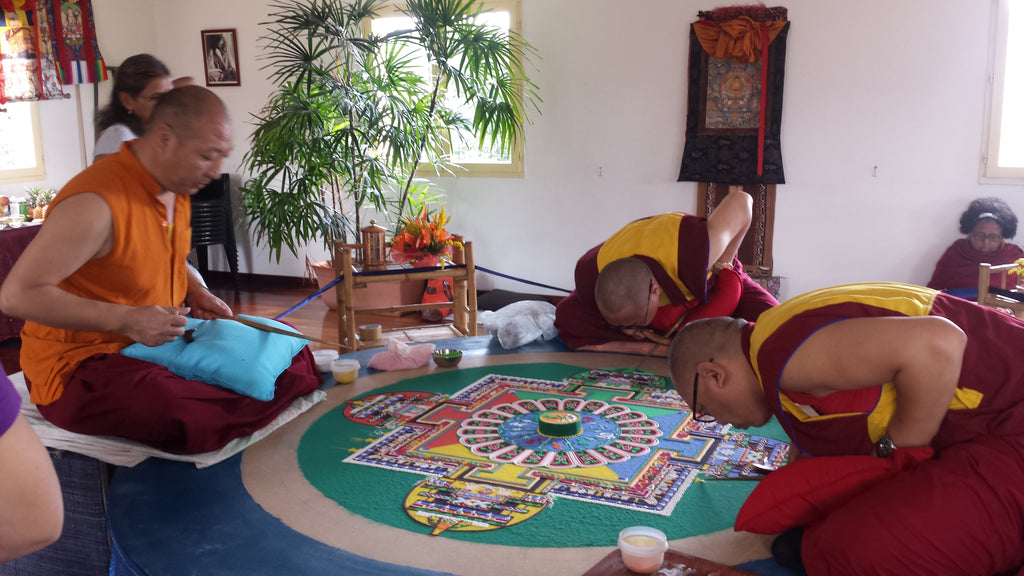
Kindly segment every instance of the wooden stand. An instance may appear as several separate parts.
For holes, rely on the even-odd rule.
[[[454,316],[453,328],[465,336],[475,336],[477,332],[477,301],[474,265],[471,242],[465,242],[454,250],[454,265],[420,268],[405,264],[398,265],[392,264],[381,270],[355,267],[352,246],[338,242],[335,246],[334,260],[336,273],[343,279],[337,285],[337,308],[339,331],[338,341],[346,351],[358,350],[356,312],[372,313],[452,308]],[[438,278],[453,277],[453,301],[424,304],[397,305],[384,307],[355,309],[354,304],[354,289],[375,283]]]
[[[1003,290],[1009,292],[1016,292],[1016,286],[1007,286],[1007,275],[1012,272],[1019,266],[1015,263],[1000,265],[991,265],[987,263],[980,263],[979,268],[978,303],[985,306],[1010,310],[1015,317],[1024,319],[1024,301],[1014,299],[1009,296],[1004,296],[991,292],[990,280],[993,275],[1000,279],[999,287]],[[1024,293],[1020,296],[1024,300]]]

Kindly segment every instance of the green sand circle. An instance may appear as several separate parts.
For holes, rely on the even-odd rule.
[[[671,516],[666,516],[556,497],[553,503],[534,517],[516,525],[491,531],[471,532],[446,531],[440,536],[467,542],[527,547],[564,547],[605,546],[615,542],[621,528],[637,525],[651,526],[663,531],[671,541],[730,528],[742,503],[754,487],[754,482],[695,482],[685,493]],[[349,511],[377,522],[416,533],[429,534],[431,529],[412,520],[403,509],[404,498],[425,475],[342,462],[350,455],[381,435],[383,430],[353,422],[343,415],[346,402],[322,416],[304,433],[297,450],[299,467],[306,480],[324,495]],[[490,374],[559,381],[589,369],[558,363],[486,366],[434,373],[405,380],[374,390],[362,396],[401,391],[418,391],[452,394]],[[749,432],[780,438],[785,436],[774,421],[767,427]]]

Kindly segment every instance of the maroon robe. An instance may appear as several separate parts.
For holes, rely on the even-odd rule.
[[[982,393],[977,407],[950,409],[931,444],[937,455],[863,491],[808,528],[802,542],[802,558],[808,574],[838,576],[927,574],[934,576],[986,576],[1019,569],[1024,561],[1024,372],[1018,352],[1024,341],[1024,323],[1008,315],[938,292],[929,308],[916,313],[947,318],[959,326],[968,336],[958,387]],[[754,342],[760,342],[756,357],[759,377],[767,400],[796,446],[812,456],[865,455],[873,449],[868,423],[868,414],[881,409],[879,401],[881,386],[838,392],[819,398],[779,390],[779,379],[787,362],[804,341],[825,325],[848,318],[905,315],[896,310],[868,304],[856,296],[815,308],[805,296],[798,296],[773,309],[770,314],[781,314],[785,320],[765,319],[777,327],[769,333],[747,324],[742,345],[749,356]],[[826,418],[801,421],[784,410],[780,401],[783,394],[802,404],[811,405]],[[886,301],[903,306],[898,284]],[[877,285],[859,285],[856,293],[871,296]]]
[[[705,218],[687,215],[680,219],[676,267],[678,279],[694,297],[689,300],[666,270],[672,266],[648,255],[640,254],[634,255],[646,263],[670,303],[660,308],[655,320],[650,321],[649,326],[657,329],[673,325],[680,315],[705,305],[715,297],[715,286],[708,283],[708,250],[707,223]],[[606,323],[597,306],[594,291],[599,273],[598,258],[602,243],[586,252],[577,262],[575,270],[576,289],[560,302],[556,310],[555,326],[559,329],[559,336],[570,349],[616,341],[636,341],[630,336]],[[724,314],[753,321],[765,310],[777,304],[777,300],[743,271],[737,258],[733,264],[739,276],[741,291],[738,304]],[[691,316],[695,318],[703,315],[693,312]]]
[[[983,253],[973,248],[968,238],[961,238],[950,245],[937,263],[931,279],[926,286],[938,290],[949,290],[963,288],[977,287],[979,275],[979,263],[987,263],[993,265],[1009,264],[1024,256],[1024,250],[1014,244],[1006,243],[998,250],[988,253]],[[1007,288],[1012,289],[1018,281],[1017,275],[1007,274]],[[992,286],[998,286],[999,277],[992,277]]]

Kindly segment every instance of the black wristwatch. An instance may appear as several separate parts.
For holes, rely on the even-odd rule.
[[[886,434],[875,445],[877,457],[886,458],[892,456],[895,451],[896,451],[897,447],[888,435]]]

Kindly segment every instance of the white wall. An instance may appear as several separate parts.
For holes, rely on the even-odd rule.
[[[34,181],[0,183],[0,195],[28,197],[27,188],[37,185],[58,188],[88,165],[94,140],[93,119],[93,84],[85,84],[77,86],[64,86],[65,98],[37,102],[43,146],[43,160],[45,175],[43,179]]]
[[[941,251],[957,237],[957,217],[973,197],[1000,195],[1024,218],[1024,185],[979,185],[992,1],[966,0],[865,0],[853,3],[792,0],[786,3],[792,23],[788,44],[782,139],[787,184],[778,186],[774,255],[776,273],[783,277],[782,298],[820,287],[854,281],[887,280],[925,284]],[[453,229],[473,241],[478,265],[547,284],[571,288],[575,258],[631,219],[668,210],[695,211],[696,184],[674,182],[684,142],[688,29],[698,10],[715,6],[693,0],[523,0],[523,35],[541,52],[532,74],[544,100],[527,131],[526,178],[444,180]],[[259,22],[268,19],[265,0],[94,0],[104,56],[114,64],[133,52],[150,51],[165,61],[176,75],[203,77],[200,29],[237,28],[242,86],[214,88],[234,112],[235,150],[224,168],[238,179],[251,121],[272,89],[256,59]],[[285,258],[279,266],[242,240],[242,271],[264,274],[303,275],[302,259]],[[488,275],[480,275],[479,285],[522,291],[543,291]]]

